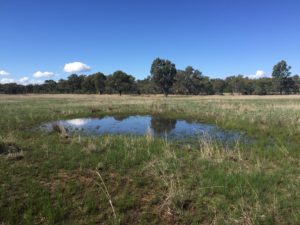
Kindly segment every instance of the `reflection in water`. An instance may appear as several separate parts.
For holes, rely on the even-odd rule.
[[[91,119],[73,119],[71,120],[70,120],[65,121],[71,125],[78,126],[83,126],[88,123]]]
[[[123,121],[123,120],[128,118],[129,116],[116,115],[112,117],[114,118],[114,119],[118,121]]]
[[[200,137],[207,137],[227,142],[228,141],[235,141],[241,138],[241,134],[237,132],[224,131],[215,126],[210,124],[206,124],[183,120],[177,120],[164,118],[157,116],[131,116],[127,117],[123,116],[107,116],[100,118],[81,118],[69,120],[64,120],[56,121],[44,124],[40,127],[44,130],[52,132],[53,128],[52,123],[58,123],[67,129],[71,133],[78,133],[84,135],[120,134],[131,135],[143,135],[157,137],[167,137],[171,139],[196,139]]]
[[[176,123],[177,121],[173,119],[168,119],[157,116],[152,116],[151,121],[151,127],[154,131],[154,133],[159,134],[168,134],[176,127]]]

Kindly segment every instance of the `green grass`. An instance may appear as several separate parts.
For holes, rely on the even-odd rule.
[[[300,97],[296,96],[249,97],[229,96],[195,97],[171,96],[167,98],[160,96],[121,96],[73,95],[44,95],[12,96],[0,95],[0,224],[170,224],[300,224],[300,101]],[[216,124],[221,128],[245,132],[254,142],[249,145],[238,143],[230,147],[230,151],[224,151],[221,145],[210,140],[194,145],[178,145],[169,141],[147,137],[113,136],[86,137],[72,136],[67,139],[55,133],[47,134],[32,129],[42,123],[59,119],[89,117],[98,117],[109,114],[113,115],[148,114],[159,114],[163,116]],[[9,157],[9,152],[13,149],[22,149],[22,158]],[[98,174],[103,178],[103,183]]]

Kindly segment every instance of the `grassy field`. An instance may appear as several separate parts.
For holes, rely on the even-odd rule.
[[[167,98],[159,96],[42,95],[10,96],[0,95],[0,225],[19,224],[192,224],[300,224],[300,96],[269,96],[265,97],[253,96],[171,96]],[[140,114],[158,114],[171,118],[194,119],[200,122],[212,123],[225,129],[245,132],[254,141],[249,144],[236,143],[226,150],[220,145],[209,139],[200,141],[197,145],[178,145],[169,140],[155,139],[148,136],[142,137],[114,136],[84,137],[76,135],[66,138],[57,133],[46,134],[33,129],[41,123],[66,118],[94,117],[115,114],[121,115]]]

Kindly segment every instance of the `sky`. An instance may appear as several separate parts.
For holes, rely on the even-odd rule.
[[[38,83],[48,79],[58,80],[65,79],[72,73],[83,74],[89,74],[100,71],[106,74],[110,74],[117,70],[121,70],[140,79],[146,78],[149,74],[152,61],[158,57],[171,60],[176,66],[178,70],[190,65],[212,78],[224,78],[231,75],[242,74],[246,76],[255,77],[269,76],[272,72],[272,67],[282,59],[292,66],[292,74],[300,74],[300,0],[294,0],[0,0],[0,82]]]

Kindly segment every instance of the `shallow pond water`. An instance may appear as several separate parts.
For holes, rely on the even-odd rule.
[[[228,131],[223,130],[214,125],[185,120],[168,119],[159,116],[149,115],[144,116],[138,115],[133,116],[107,116],[100,118],[82,118],[67,120],[61,120],[43,124],[41,128],[46,131],[49,132],[53,131],[53,124],[59,124],[66,128],[70,134],[93,135],[114,134],[137,135],[149,135],[155,137],[160,137],[178,140],[188,139],[207,138],[216,139],[222,142],[233,142],[239,140],[244,139],[244,135],[238,132]]]

